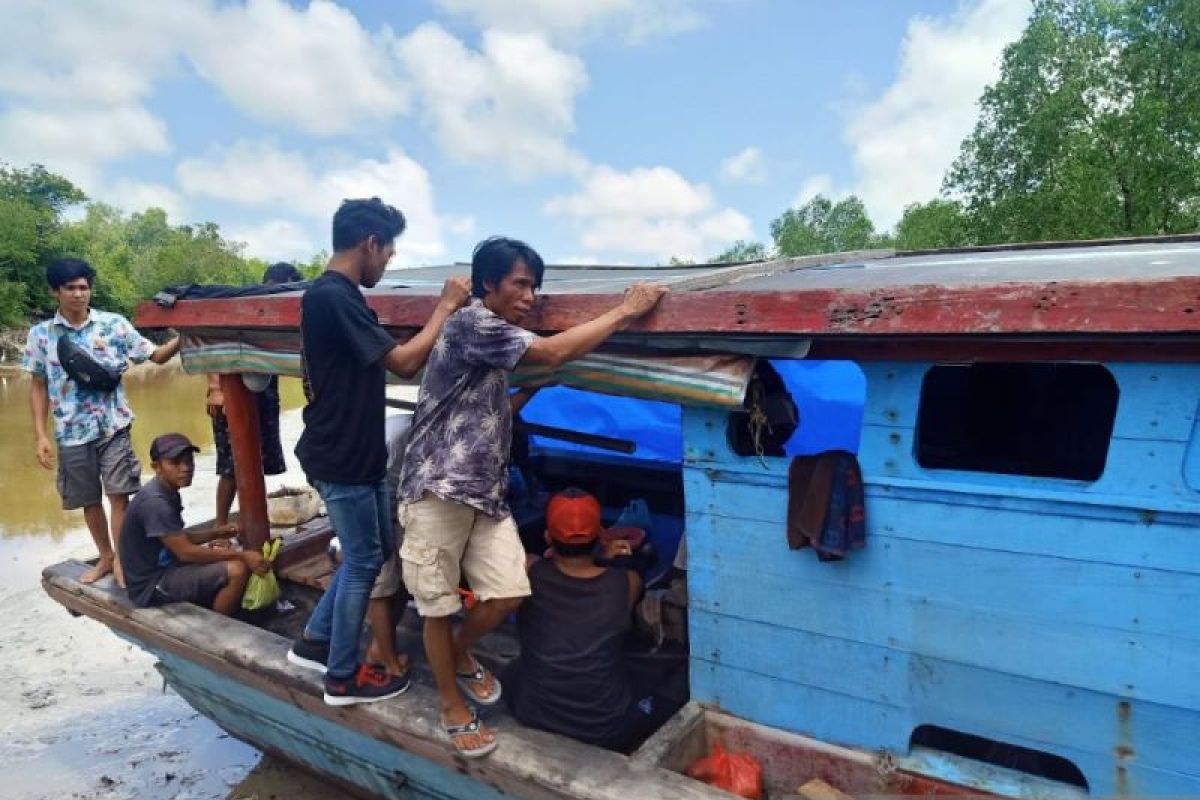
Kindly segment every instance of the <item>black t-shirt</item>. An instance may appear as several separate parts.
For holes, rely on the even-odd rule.
[[[325,271],[303,295],[301,323],[304,367],[313,396],[303,413],[305,429],[294,451],[309,479],[346,484],[369,484],[384,480],[386,470],[384,368],[381,360],[397,343],[379,324],[377,316],[368,306],[360,288],[339,272]]]
[[[162,542],[162,536],[181,532],[184,527],[182,516],[182,501],[178,492],[169,488],[156,477],[140,489],[129,503],[120,531],[119,552],[130,600],[138,607],[144,607],[151,604],[157,583],[172,561],[170,553]]]
[[[522,672],[514,710],[518,719],[525,724],[593,743],[603,741],[618,728],[634,698],[623,660],[624,637],[631,624],[628,575],[621,569],[608,569],[594,578],[579,578],[566,575],[549,559],[536,562],[530,570],[531,596],[525,599],[518,616]]]

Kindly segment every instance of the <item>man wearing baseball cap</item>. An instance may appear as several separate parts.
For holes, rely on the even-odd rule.
[[[624,645],[631,623],[631,611],[642,589],[642,581],[637,573],[596,563],[631,554],[629,543],[619,539],[597,547],[602,529],[600,504],[591,494],[570,488],[552,497],[546,509],[547,537],[551,559],[534,561],[528,569],[532,592],[519,611],[518,622],[521,656],[504,674],[511,711],[522,723],[617,751],[628,752],[652,730],[658,719],[639,703],[626,667]]]
[[[213,541],[229,539],[238,533],[236,525],[228,524],[192,532],[185,531],[179,489],[190,485],[194,474],[194,454],[200,450],[182,433],[166,433],[154,439],[149,450],[155,478],[140,489],[130,502],[122,525],[119,545],[121,562],[124,566],[128,596],[135,606],[144,607],[171,602],[190,602],[231,616],[238,607],[250,573],[264,574],[271,568],[260,552],[202,546]]]

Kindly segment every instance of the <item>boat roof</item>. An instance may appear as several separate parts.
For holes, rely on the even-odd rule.
[[[804,339],[814,342],[816,356],[860,349],[852,340],[868,337],[874,345],[963,338],[1037,340],[1062,337],[1183,337],[1191,353],[1200,334],[1200,236],[1056,243],[909,253],[875,250],[759,262],[638,267],[623,265],[548,265],[537,304],[525,326],[548,334],[590,319],[614,305],[628,286],[641,279],[661,282],[672,290],[659,309],[624,335],[626,343],[653,348],[658,341],[721,339]],[[140,327],[297,329],[299,321],[299,292],[263,296],[180,301],[171,309],[144,304],[136,317]],[[383,325],[396,329],[416,329],[429,317],[444,279],[470,272],[467,264],[390,269],[379,286],[366,292]]]

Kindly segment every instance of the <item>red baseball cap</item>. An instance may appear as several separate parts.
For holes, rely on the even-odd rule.
[[[547,505],[546,518],[548,535],[552,541],[570,545],[585,544],[595,541],[602,530],[600,505],[593,496],[578,489],[568,489],[553,496]]]

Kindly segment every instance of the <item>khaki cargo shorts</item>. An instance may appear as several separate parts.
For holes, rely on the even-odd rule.
[[[403,506],[399,514],[406,533],[400,551],[404,584],[415,600],[418,612],[425,617],[443,617],[456,613],[462,606],[458,590],[461,577],[465,576],[470,587],[480,601],[526,597],[531,591],[525,567],[525,554],[514,520],[509,516],[496,520],[464,504],[445,500],[427,493],[420,500]]]

